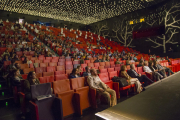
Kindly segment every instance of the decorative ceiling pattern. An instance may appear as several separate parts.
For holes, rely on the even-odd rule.
[[[142,9],[151,6],[160,2],[165,1],[163,0],[0,0],[0,10],[5,10],[7,11],[20,13],[50,18],[67,21],[84,24],[90,24],[96,22],[116,16],[120,15],[140,9]]]

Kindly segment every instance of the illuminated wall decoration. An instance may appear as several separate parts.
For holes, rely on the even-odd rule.
[[[151,6],[165,0],[0,0],[0,10],[2,10],[26,14],[50,18],[67,21],[84,24],[89,24],[103,20],[109,18],[120,15],[140,9],[142,9],[146,7]]]

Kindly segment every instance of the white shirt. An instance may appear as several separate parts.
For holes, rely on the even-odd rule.
[[[148,66],[144,66],[143,68],[144,72],[152,73],[150,72],[152,72],[150,68]]]
[[[88,76],[88,77],[87,81],[91,89],[92,88],[97,89],[102,88],[103,90],[105,86],[107,88],[106,84],[102,82],[100,78],[98,77],[100,76],[90,76],[92,75]]]

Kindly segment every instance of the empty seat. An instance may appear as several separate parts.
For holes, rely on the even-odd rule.
[[[100,64],[99,62],[100,66],[105,66],[105,62],[100,62]]]
[[[58,66],[65,66],[65,62],[58,62]]]
[[[49,66],[57,66],[57,63],[55,62],[51,62],[50,61]]]
[[[56,71],[56,67],[54,66],[50,66],[48,67],[47,68],[47,72],[52,72]]]
[[[54,82],[54,76],[43,76],[45,77],[40,77],[39,79],[40,83],[45,83]]]
[[[39,68],[35,68],[35,72],[37,73],[41,73],[46,72],[46,67],[37,67]]]
[[[68,65],[72,65],[72,61],[66,61],[65,64]]]
[[[55,71],[54,74],[55,75],[65,74],[65,70],[60,70],[62,71]]]
[[[90,63],[90,60],[85,60],[86,65],[87,64]]]
[[[87,65],[88,64],[81,64],[81,68],[85,68]]]
[[[62,74],[60,75],[56,75],[55,77],[55,81],[68,79],[68,75],[66,74]]]
[[[47,58],[45,59],[50,61],[52,58],[53,57],[45,57]]]
[[[48,63],[40,63],[40,67],[48,67]]]
[[[46,76],[54,76],[54,72],[44,72],[42,73],[44,78],[45,75]]]
[[[94,63],[88,63],[88,67],[94,67]]]
[[[113,72],[114,70],[114,68],[108,68],[108,72]]]
[[[36,57],[31,57],[31,60],[38,60],[38,58]]]
[[[28,74],[30,71],[34,71],[34,68],[26,68],[24,69],[23,70],[24,74]]]
[[[105,62],[105,68],[110,68],[110,62]]]
[[[66,70],[66,74],[69,76],[71,73],[73,69],[68,69],[70,70]]]
[[[99,67],[100,66],[99,63],[94,63],[95,68],[96,67]]]
[[[58,63],[58,59],[52,59],[51,62],[55,62]]]
[[[59,59],[59,62],[65,62],[65,59]]]
[[[118,75],[117,71],[111,71],[113,72],[109,72],[109,78],[111,81],[114,76],[118,76]]]
[[[42,63],[42,60],[35,60],[35,63]]]
[[[75,112],[74,107],[74,102],[73,104],[74,98],[73,100],[74,96],[74,90],[71,90],[70,87],[70,81],[68,80],[62,80],[58,81],[54,81],[53,84],[53,90],[55,95],[62,99],[63,112],[63,116],[66,116],[74,113]]]
[[[70,70],[73,69],[73,65],[66,65],[66,70]]]
[[[84,77],[80,77],[78,78],[70,79],[71,88],[75,90],[76,94],[77,92],[78,94],[79,95],[75,94],[76,101],[78,102],[77,105],[78,108],[76,109],[81,110],[77,112],[79,113],[77,114],[82,115],[82,110],[86,108],[90,107],[89,91],[89,86],[85,86],[85,79]]]
[[[65,69],[65,67],[63,66],[57,66],[57,71],[64,71]]]
[[[104,69],[104,66],[99,66],[99,69]]]
[[[24,74],[22,75],[21,75],[24,80],[26,80],[27,79],[27,75],[29,74]]]
[[[49,58],[48,60],[45,60],[42,62],[46,63],[50,63],[50,62]]]
[[[100,69],[100,71],[99,69],[100,73],[107,73],[107,69]]]
[[[42,73],[36,73],[36,76],[37,78],[42,77]]]
[[[21,68],[22,69],[29,68],[29,65],[27,64],[19,64]]]

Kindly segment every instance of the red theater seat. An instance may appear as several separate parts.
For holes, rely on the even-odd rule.
[[[66,74],[62,74],[60,75],[56,75],[55,77],[55,81],[68,79],[68,75]]]
[[[56,67],[54,66],[49,66],[51,67],[47,67],[47,72],[52,72],[56,71]]]
[[[54,72],[43,72],[43,77],[48,76],[54,76]]]

